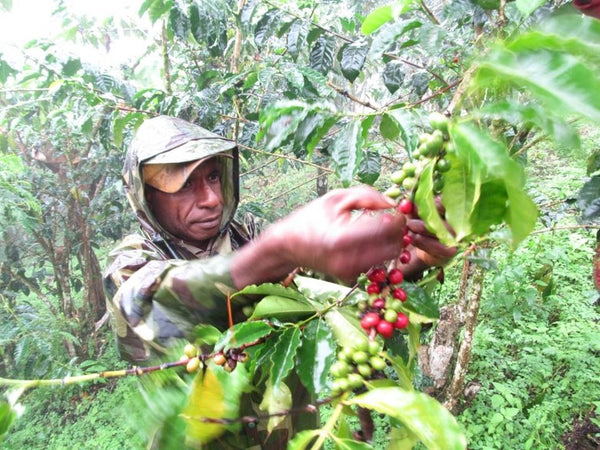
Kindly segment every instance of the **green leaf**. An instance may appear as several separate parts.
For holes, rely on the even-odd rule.
[[[365,62],[368,51],[368,47],[364,42],[358,41],[351,44],[345,44],[341,49],[338,56],[341,71],[344,77],[352,83],[358,76]]]
[[[4,436],[8,431],[11,426],[17,418],[17,414],[9,403],[5,401],[0,401],[0,444]]]
[[[298,70],[302,73],[322,98],[328,97],[332,97],[335,95],[335,91],[327,85],[328,81],[326,77],[322,74],[314,69],[310,67],[298,66]]]
[[[320,319],[310,321],[304,329],[302,335],[302,341],[297,356],[298,357],[297,368],[298,375],[304,386],[315,396],[321,393],[326,387],[329,374],[329,370],[335,358],[335,351],[336,347],[331,330],[327,325],[325,321]]]
[[[265,283],[258,285],[249,285],[231,296],[232,299],[239,295],[273,295],[295,299],[299,301],[305,300],[305,296],[295,288],[289,287],[284,287],[282,284]]]
[[[388,22],[395,20],[402,14],[409,11],[414,8],[415,0],[401,0],[380,7],[371,12],[365,19],[361,27],[361,32],[366,35],[373,33],[375,31]]]
[[[525,46],[530,46],[534,49],[549,48],[580,56],[588,63],[592,62],[596,64],[600,61],[600,21],[594,18],[576,14],[563,14],[550,17],[541,23],[539,32],[521,34],[508,47],[521,50]]]
[[[481,180],[481,184],[495,180],[502,180],[508,196],[507,207],[503,219],[511,229],[513,246],[517,245],[533,230],[538,215],[536,206],[523,190],[524,182],[524,174],[521,166],[511,159],[504,144],[494,140],[485,132],[468,123],[455,124],[449,129],[457,151],[457,156],[465,161],[469,161],[472,180]],[[491,217],[491,212],[498,209],[498,197],[487,199],[480,195],[477,206],[479,215],[484,215],[491,221],[498,223],[502,222]],[[448,221],[452,227],[453,222]]]
[[[580,148],[580,141],[578,133],[564,120],[551,114],[551,112],[535,104],[525,105],[508,100],[504,100],[486,106],[480,111],[481,116],[496,119],[502,119],[510,123],[517,125],[526,125],[530,124],[539,128],[546,134],[553,137],[557,143],[563,146],[575,149]]]
[[[237,347],[251,343],[272,333],[272,328],[264,322],[242,322],[235,325],[231,328],[227,330],[215,345],[215,351],[217,351],[227,347]]]
[[[600,217],[600,175],[595,175],[585,183],[579,192],[577,199],[577,203],[578,207],[582,213],[582,218],[587,221],[591,221]]]
[[[538,8],[544,4],[545,4],[547,0],[516,0],[516,4],[517,8],[521,13],[525,17],[527,17]]]
[[[498,84],[502,82],[514,85],[519,89],[527,91],[534,96],[552,111],[569,111],[596,120],[600,120],[600,79],[597,72],[582,64],[575,56],[543,50],[518,52],[513,50],[499,48],[491,53],[488,58],[481,63],[475,77],[476,84],[480,88]]]
[[[385,86],[391,94],[395,93],[402,85],[404,78],[404,68],[401,62],[397,61],[392,61],[385,65],[383,73],[383,82]]]
[[[321,431],[322,430],[316,429],[318,430],[308,430],[302,431],[296,434],[292,440],[288,442],[287,446],[287,450],[303,450],[307,449],[310,444],[315,440]]]
[[[327,35],[323,35],[317,40],[311,49],[309,57],[309,65],[311,68],[324,75],[328,73],[333,66],[336,43],[335,39]]]
[[[290,372],[294,366],[297,351],[301,341],[301,330],[297,327],[290,327],[281,333],[275,345],[275,351],[271,360],[270,384],[276,392],[280,385]]]
[[[412,283],[404,283],[402,287],[407,291],[407,301],[403,304],[407,309],[425,317],[433,319],[439,319],[439,310],[437,302],[424,290],[417,285]]]
[[[294,281],[301,293],[311,302],[316,305],[321,306],[327,305],[330,301],[341,301],[343,298],[345,304],[354,304],[361,300],[367,300],[367,294],[361,290],[353,290],[349,287],[315,278],[303,276],[295,276]]]
[[[173,4],[173,0],[146,0],[142,5],[138,13],[141,17],[147,10],[152,23],[154,23],[159,19],[172,8]]]
[[[351,404],[355,404],[387,415],[398,420],[416,436],[428,449],[453,450],[464,450],[467,445],[466,438],[455,418],[438,402],[425,394],[415,391],[406,391],[398,387],[376,388],[347,401]]]
[[[365,156],[360,165],[357,173],[359,180],[363,183],[367,184],[372,185],[376,182],[380,175],[381,171],[381,157],[378,151],[366,151]]]
[[[470,166],[472,161],[467,158],[460,158],[454,153],[449,152],[444,156],[451,164],[451,169],[444,176],[445,181],[442,193],[442,202],[446,211],[445,218],[455,232],[455,239],[459,242],[472,233],[471,223],[471,215],[480,196],[480,188],[481,182],[479,172],[474,171]]]
[[[286,417],[283,413],[287,412],[292,406],[293,400],[291,392],[288,386],[284,382],[279,382],[275,388],[270,379],[264,392],[262,401],[259,407],[262,411],[266,411],[270,415],[267,426],[267,430],[270,434]]]
[[[176,2],[170,10],[169,16],[169,20],[168,27],[173,32],[174,36],[181,40],[186,41],[190,30],[190,22],[185,12],[180,9]]]
[[[415,203],[418,209],[420,218],[424,221],[427,228],[431,233],[435,234],[440,241],[446,245],[451,246],[456,245],[456,241],[445,225],[437,209],[433,193],[433,176],[434,164],[430,161],[422,171],[419,177],[418,186],[415,195]]]
[[[362,122],[359,120],[351,120],[342,130],[333,145],[332,156],[336,175],[339,177],[344,187],[348,187],[351,183],[356,173],[364,155],[362,147],[363,142],[362,133]]]
[[[345,439],[334,438],[335,443],[336,447],[336,450],[372,450],[373,446],[365,442],[357,441],[351,438]]]
[[[211,325],[207,324],[198,324],[194,329],[194,335],[196,342],[203,343],[209,345],[213,345],[218,341],[221,336],[221,331],[215,327]]]
[[[254,40],[257,47],[261,48],[274,33],[279,23],[280,19],[280,10],[273,8],[266,12],[257,23],[255,27],[254,34]]]
[[[400,130],[400,133],[405,147],[411,156],[419,144],[419,135],[422,129],[422,122],[418,115],[412,111],[404,109],[394,109],[387,112],[395,121]]]
[[[406,33],[414,29],[422,26],[421,22],[417,20],[399,20],[387,26],[374,36],[369,53],[370,59],[373,60],[378,60],[382,58],[384,53],[390,50],[391,47],[397,47],[401,41],[401,37]],[[399,46],[402,47],[411,43],[412,41],[408,40]]]
[[[291,25],[289,32],[286,39],[286,45],[288,52],[293,59],[296,60],[298,56],[307,32],[306,27],[303,22],[299,20],[295,20]]]
[[[282,297],[275,295],[268,295],[257,304],[251,317],[252,319],[269,318],[276,318],[283,321],[290,321],[303,319],[311,316],[316,312],[315,308],[305,300],[292,299],[287,297]]]
[[[491,226],[501,223],[507,208],[508,196],[503,182],[499,180],[495,180],[481,184],[480,197],[485,201],[478,202],[472,214],[471,219],[472,228],[474,235],[479,236],[488,232]]]
[[[366,334],[360,325],[360,323],[356,316],[350,311],[346,309],[332,309],[325,314],[325,319],[340,346],[347,347],[357,347],[368,339]]]
[[[400,128],[395,119],[388,114],[384,113],[381,118],[380,125],[380,133],[385,139],[394,140],[397,138],[400,132]]]

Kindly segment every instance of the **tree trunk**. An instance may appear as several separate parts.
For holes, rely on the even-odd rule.
[[[455,413],[463,392],[464,383],[471,357],[474,333],[477,322],[481,296],[483,288],[484,270],[477,265],[472,276],[471,290],[467,310],[463,336],[456,360],[453,377],[445,395],[446,399],[444,404],[451,412]]]
[[[325,195],[328,191],[328,173],[319,167],[317,170],[317,175],[319,176],[316,181],[317,185],[317,194],[319,197]]]

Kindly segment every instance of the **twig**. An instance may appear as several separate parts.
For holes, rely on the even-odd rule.
[[[357,103],[374,110],[374,111],[378,111],[380,108],[373,105],[370,102],[361,100],[352,94],[348,92],[348,90],[333,84],[332,82],[328,81],[327,85],[334,89],[335,91],[349,99]]]
[[[333,173],[333,170],[323,166],[291,156],[283,154],[274,154],[267,151],[261,150],[238,143],[238,147],[248,150],[254,153],[265,155],[272,156],[279,158],[286,159],[296,162],[323,170],[324,172]]]
[[[560,226],[551,227],[540,230],[536,230],[530,233],[531,235],[535,235],[544,233],[557,231],[562,230],[570,230],[585,229],[589,229],[600,228],[600,224],[584,224],[580,225]]]

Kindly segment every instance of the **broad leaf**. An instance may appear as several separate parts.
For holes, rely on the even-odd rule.
[[[466,438],[455,418],[438,402],[425,394],[415,391],[406,391],[398,387],[376,388],[349,400],[349,404],[355,404],[387,415],[398,420],[412,432],[428,449],[453,450],[464,450],[467,445]]]
[[[304,450],[310,447],[309,446],[317,437],[322,430],[308,430],[302,431],[296,434],[292,440],[287,444],[287,450]]]
[[[527,17],[538,8],[544,4],[545,4],[547,0],[516,0],[516,5],[518,9],[524,17]]]
[[[376,182],[380,175],[381,171],[381,157],[378,151],[368,150],[370,151],[366,151],[365,156],[360,165],[357,173],[359,180],[363,183],[367,184],[372,185]]]
[[[433,174],[434,164],[429,162],[422,171],[419,177],[418,186],[415,195],[415,203],[418,209],[420,218],[424,221],[427,228],[431,233],[435,234],[440,241],[448,246],[452,246],[456,244],[455,239],[446,227],[441,217],[437,208],[433,193]]]
[[[250,285],[237,292],[231,296],[232,299],[239,295],[273,295],[295,299],[301,301],[305,299],[305,296],[295,288],[285,287],[282,284],[265,283],[258,285]]]
[[[239,347],[239,346],[251,343],[268,335],[273,331],[269,325],[263,322],[242,322],[235,325],[231,328],[227,330],[215,345],[215,350],[220,350],[227,347]]]
[[[344,304],[354,304],[361,300],[367,300],[367,294],[361,290],[353,290],[346,286],[310,277],[302,276],[296,276],[294,280],[300,292],[310,301],[316,305],[323,306],[333,301],[339,302],[344,300]]]
[[[205,421],[206,418],[215,419],[237,418],[237,408],[231,406],[236,403],[234,392],[228,391],[210,366],[203,371],[199,372],[194,380],[188,404],[182,412],[182,416],[188,425],[186,435],[189,440],[198,444],[204,444],[222,435],[226,430],[226,425],[219,423],[209,423]],[[236,401],[239,407],[239,395]]]
[[[254,34],[254,40],[257,45],[260,49],[275,32],[280,19],[280,10],[273,8],[268,11],[263,15],[257,23],[255,27]]]
[[[510,123],[519,125],[530,124],[539,128],[546,134],[554,138],[558,144],[575,149],[580,147],[580,141],[577,132],[564,120],[551,114],[549,110],[543,109],[538,105],[533,104],[527,105],[518,103],[508,100],[504,100],[499,102],[488,105],[481,110],[481,114],[485,117],[497,119],[503,119]]]
[[[288,53],[289,53],[295,61],[298,56],[304,39],[306,35],[306,28],[303,22],[299,20],[295,20],[291,25],[290,29],[287,35],[287,41],[286,39]]]
[[[13,409],[9,403],[4,401],[0,401],[0,442],[1,444],[4,435],[6,434],[16,418],[17,418],[17,413]]]
[[[526,90],[553,111],[571,111],[579,115],[585,116],[593,120],[600,120],[600,78],[596,72],[579,61],[575,56],[543,50],[516,52],[512,50],[499,48],[491,53],[489,57],[480,64],[475,80],[477,87],[482,88],[492,85],[496,85],[500,82],[506,82]]]
[[[365,19],[361,27],[362,33],[366,35],[372,33],[388,22],[395,20],[402,14],[413,9],[413,5],[416,3],[415,0],[401,0],[378,8],[371,12]]]
[[[305,300],[292,299],[287,297],[283,297],[275,295],[268,295],[255,306],[251,319],[270,318],[275,318],[284,321],[291,321],[309,317],[316,312],[315,307]]]
[[[481,182],[479,172],[475,171],[471,168],[471,160],[467,158],[458,158],[456,154],[448,152],[445,157],[451,163],[451,169],[444,176],[445,181],[442,193],[442,201],[446,212],[445,217],[455,233],[455,237],[458,242],[472,233],[471,224],[471,215],[480,196],[480,188]]]
[[[397,61],[390,61],[385,67],[383,73],[383,83],[390,93],[395,93],[402,85],[404,78],[404,68],[401,62]]]
[[[168,27],[172,32],[174,36],[183,41],[187,40],[188,33],[190,32],[190,22],[185,12],[181,10],[176,2],[175,2],[170,10]]]
[[[534,228],[538,213],[535,205],[524,192],[524,173],[520,165],[511,159],[505,146],[501,143],[492,139],[487,132],[479,129],[470,124],[465,123],[451,126],[450,133],[457,149],[457,156],[470,163],[471,180],[481,180],[481,184],[497,180],[502,180],[508,196],[507,208],[502,218],[492,217],[493,211],[502,211],[498,203],[503,198],[496,196],[487,199],[480,195],[477,205],[478,215],[486,217],[489,223],[500,223],[503,219],[511,229],[512,234],[513,246],[518,245]],[[448,221],[452,227],[453,222]]]
[[[351,44],[347,44],[343,46],[338,55],[341,70],[344,77],[352,83],[358,76],[365,62],[368,51],[368,46],[363,42],[358,41]]]
[[[310,67],[323,75],[327,74],[333,65],[336,45],[336,41],[331,37],[323,34],[315,43],[310,51],[309,62]]]
[[[270,380],[268,381],[260,407],[261,411],[265,411],[270,415],[267,426],[267,430],[270,434],[286,417],[283,413],[287,412],[292,407],[293,401],[291,392],[288,386],[284,382],[279,382],[275,388]]]
[[[301,330],[297,327],[290,327],[281,333],[275,345],[275,350],[271,362],[271,370],[269,383],[276,392],[294,366],[296,354],[301,341]]]
[[[422,124],[419,116],[410,110],[402,109],[391,109],[387,115],[393,120],[394,120],[399,129],[401,137],[408,152],[411,156],[419,144],[419,135],[422,129]]]
[[[404,305],[407,309],[427,318],[435,319],[439,319],[439,310],[437,302],[421,288],[415,284],[411,283],[405,283],[403,286],[407,293],[407,299]]]
[[[297,357],[298,358],[297,367],[298,375],[304,386],[315,396],[321,393],[326,387],[329,374],[329,370],[335,358],[335,351],[336,347],[331,330],[323,320],[311,320],[303,330],[301,346],[298,350]]]
[[[325,314],[325,319],[328,325],[332,330],[337,342],[342,346],[347,347],[357,347],[363,342],[367,340],[367,335],[361,327],[358,319],[352,312],[346,309],[332,309]]]
[[[365,442],[358,441],[351,438],[345,439],[334,438],[336,450],[372,450],[373,446]]]
[[[347,188],[351,183],[356,173],[364,155],[362,147],[363,143],[362,132],[362,122],[358,120],[351,120],[342,130],[333,145],[332,157],[336,173],[343,185]]]

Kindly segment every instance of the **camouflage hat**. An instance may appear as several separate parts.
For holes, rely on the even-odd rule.
[[[135,153],[137,161],[142,164],[157,164],[189,162],[230,150],[236,147],[235,142],[211,132],[201,127],[178,118],[166,116],[160,116],[147,120],[139,127],[130,145],[130,152]]]
[[[238,150],[235,142],[182,119],[166,116],[158,116],[144,121],[137,130],[128,148],[123,167],[123,178],[126,195],[142,226],[150,235],[160,234],[169,235],[155,219],[146,202],[144,193],[146,184],[153,185],[164,192],[173,193],[180,189],[191,172],[200,164],[207,159],[218,156],[221,160],[221,189],[224,203],[224,207],[221,230],[225,229],[233,218],[239,199],[239,185]]]

